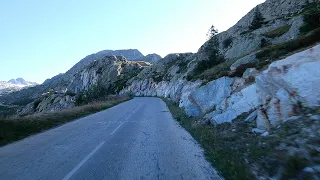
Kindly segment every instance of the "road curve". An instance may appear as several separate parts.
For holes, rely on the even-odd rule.
[[[97,180],[101,179],[112,180],[127,180],[144,179],[149,180],[162,179],[166,180],[187,179],[193,180],[198,179],[221,179],[216,172],[204,158],[203,152],[199,146],[189,133],[179,126],[177,122],[173,119],[168,109],[162,100],[157,98],[134,98],[134,99],[98,113],[79,119],[61,126],[0,148],[0,180],[7,180],[80,180],[84,179],[89,180]]]

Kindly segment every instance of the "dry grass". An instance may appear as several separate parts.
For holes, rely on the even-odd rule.
[[[15,118],[6,118],[0,119],[0,146],[25,138],[29,136],[60,125],[78,118],[86,116],[114,106],[122,102],[129,100],[130,98],[126,96],[115,98],[102,102],[96,102],[89,104],[72,108],[57,112],[39,113],[40,114],[31,115],[23,117]]]

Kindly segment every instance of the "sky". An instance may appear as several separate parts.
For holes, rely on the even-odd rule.
[[[146,0],[54,0],[50,1],[38,0],[10,0],[0,2],[0,81],[7,81],[13,78],[22,77],[26,80],[41,83],[46,79],[65,72],[87,55],[106,49],[116,50],[121,49],[137,49],[145,55],[152,53],[157,53],[163,57],[170,53],[196,52],[206,40],[206,33],[212,24],[221,32],[226,30],[234,24],[253,8],[265,0]]]

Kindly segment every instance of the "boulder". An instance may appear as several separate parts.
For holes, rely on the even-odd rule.
[[[270,130],[271,127],[268,119],[264,112],[260,110],[258,110],[256,124],[257,124],[257,128],[263,130]]]
[[[257,115],[257,111],[253,111],[253,112],[249,114],[245,120],[245,122],[252,122],[256,119]]]
[[[250,78],[251,77],[255,77],[259,75],[259,71],[254,68],[250,68],[246,69],[246,70],[243,74],[242,78],[246,80]]]
[[[235,62],[235,63],[230,66],[230,70],[232,70],[232,71],[237,69],[239,66],[249,64],[256,63],[260,62],[259,61],[256,57],[255,53],[251,54],[250,54],[242,58],[241,58]]]
[[[195,102],[200,108],[203,113],[205,113],[215,108],[216,105],[218,105],[231,94],[231,87],[233,80],[227,77],[223,77],[216,80],[212,81],[201,87],[195,90],[191,95]]]
[[[286,96],[288,96],[283,99],[291,98],[301,102],[306,106],[311,107],[315,107],[320,106],[320,57],[320,45],[319,45],[312,48],[302,52],[293,55],[286,58],[282,60],[273,62],[268,68],[267,70],[263,71],[260,75],[256,77],[256,82],[258,87],[264,91],[272,96],[284,96],[280,94],[286,91]]]
[[[261,104],[260,97],[260,92],[256,85],[254,84],[243,89],[239,92],[233,94],[228,98],[223,101],[216,109],[221,111],[222,113],[214,116],[210,116],[214,122],[218,123],[231,122],[243,113],[248,112],[249,112],[255,109]]]

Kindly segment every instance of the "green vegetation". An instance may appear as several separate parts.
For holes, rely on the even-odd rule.
[[[187,66],[189,62],[187,61],[183,61],[176,64],[179,66],[179,69],[177,73],[185,73],[187,70]]]
[[[16,113],[16,109],[15,107],[11,107],[3,106],[0,105],[0,118],[4,118],[14,115]]]
[[[162,81],[163,81],[164,77],[165,76],[160,73],[154,72],[153,71],[152,78],[154,81],[154,82],[158,83]]]
[[[222,42],[223,46],[224,50],[225,49],[231,46],[233,42],[233,38],[231,37],[229,37]]]
[[[98,102],[90,104],[69,109],[57,112],[42,113],[23,117],[17,118],[0,118],[0,146],[22,139],[34,134],[41,132],[60,125],[78,118],[86,116],[90,114],[98,112],[116,105],[122,102],[129,100],[130,98],[126,96],[119,96],[102,102]]]
[[[305,152],[309,152],[314,157],[320,155],[318,152],[309,148],[308,145],[316,146],[320,145],[319,140],[313,137],[319,137],[320,132],[316,130],[320,128],[320,122],[304,118],[285,124],[280,128],[272,130],[272,136],[263,137],[258,134],[252,133],[252,128],[256,127],[255,121],[251,123],[242,121],[248,114],[240,115],[237,120],[233,121],[232,124],[228,123],[215,126],[209,123],[204,124],[199,121],[202,118],[196,117],[188,117],[178,105],[168,100],[164,99],[173,116],[194,138],[203,148],[207,159],[221,174],[226,179],[235,180],[244,179],[248,180],[253,179],[258,179],[258,177],[276,177],[276,179],[291,179],[298,176],[302,179],[309,178],[308,174],[303,174],[302,170],[306,167],[310,167],[315,162],[307,161]],[[288,151],[293,148],[304,148],[292,156]],[[289,149],[278,148],[283,146]],[[296,144],[301,141],[303,144]],[[307,130],[304,133],[303,129]]]
[[[262,35],[266,36],[264,37],[272,38],[279,37],[286,33],[290,30],[291,26],[292,25],[286,25],[281,27],[280,27],[276,29],[269,31]]]
[[[204,80],[211,81],[219,78],[224,76],[228,76],[228,72],[230,71],[230,66],[239,59],[234,59],[232,60],[228,60],[217,65],[209,69],[208,69],[197,75],[195,75],[191,74],[187,76],[187,80],[192,81],[199,79]]]
[[[71,96],[75,96],[77,94],[69,90],[67,90],[65,94]]]
[[[193,117],[188,117],[181,108],[177,105],[165,99],[164,100],[167,104],[169,109],[174,117],[197,141],[202,147],[205,151],[207,159],[213,166],[219,170],[224,178],[227,179],[247,180],[254,179],[243,159],[241,157],[241,151],[232,148],[236,148],[234,141],[239,138],[242,139],[242,137],[237,137],[235,133],[223,133],[223,131],[229,129],[228,125],[221,125],[218,129],[213,127],[212,125],[205,124],[201,124],[197,123],[197,118]]]
[[[40,99],[36,99],[38,100],[35,100],[33,104],[33,108],[36,109],[41,102],[43,100]]]
[[[288,54],[307,47],[311,46],[320,41],[320,28],[319,28],[312,31],[305,35],[300,36],[297,38],[280,44],[268,46],[269,47],[264,48],[259,52],[255,56],[260,60],[259,64],[257,64],[258,69],[262,69],[266,64],[269,64],[275,60],[279,59],[281,57],[288,55]]]
[[[262,26],[265,22],[264,23],[264,18],[258,7],[256,7],[254,14],[253,21],[252,21],[250,26],[249,29],[251,30],[255,30],[261,28]]]
[[[304,24],[301,28],[300,26],[300,32],[301,34],[305,34],[315,29],[320,27],[320,2],[314,2],[306,5],[306,8],[305,6],[302,13],[303,15],[304,20]]]
[[[95,101],[101,101],[103,100],[110,94],[107,89],[102,86],[98,85],[93,85],[89,90],[84,93],[79,93],[76,98],[75,104],[78,106],[84,105]]]
[[[17,100],[16,100],[12,102],[12,104],[20,106],[24,106],[34,101],[34,99],[30,98],[22,98]]]
[[[219,42],[216,36],[215,36],[209,40],[207,45],[205,46],[204,51],[208,56],[209,58],[209,60],[205,60],[198,62],[198,63],[193,71],[188,74],[187,79],[190,80],[194,79],[196,76],[202,73],[203,73],[203,71],[207,70],[215,66],[224,62],[225,60],[224,56],[222,54],[219,49]]]

